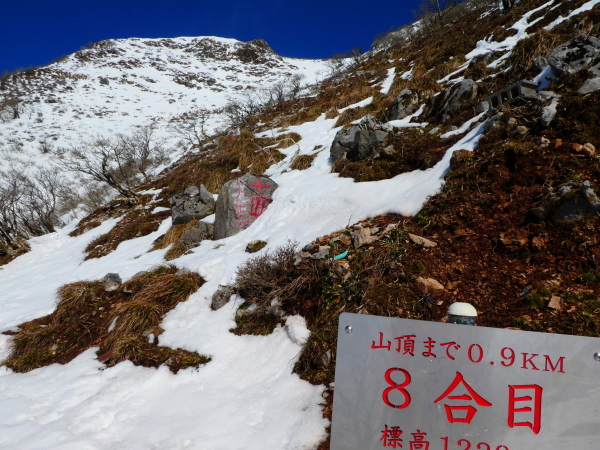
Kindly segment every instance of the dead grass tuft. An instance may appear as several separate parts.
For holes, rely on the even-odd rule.
[[[299,134],[294,132],[292,132],[279,136],[276,138],[279,143],[277,147],[283,149],[291,147],[292,145],[296,145],[302,138]]]
[[[179,243],[172,244],[174,245],[166,252],[164,257],[166,261],[172,261],[184,255],[188,250],[188,248],[182,243],[177,242]]]
[[[169,245],[178,243],[181,238],[185,233],[189,229],[194,227],[198,224],[199,220],[193,220],[189,222],[184,224],[179,224],[171,226],[167,232],[155,242],[150,251],[158,250],[163,249],[169,246]]]
[[[533,61],[536,57],[548,57],[553,49],[563,42],[563,37],[555,32],[542,29],[538,32],[529,36],[529,37],[518,42],[514,48],[508,60],[508,64],[512,67],[511,72],[519,79],[526,77],[528,75],[533,75],[532,67]]]
[[[78,282],[63,286],[57,292],[57,308],[51,315],[20,325],[21,330],[11,338],[11,348],[8,358],[2,363],[16,372],[25,372],[53,363],[65,364],[90,347],[101,347],[100,355],[107,355],[101,359],[111,365],[127,359],[139,365],[154,367],[167,363],[174,372],[182,368],[207,363],[209,358],[193,353],[158,346],[156,337],[163,331],[158,326],[165,314],[199,288],[203,281],[196,273],[176,274],[177,267],[170,265],[160,266],[149,272],[138,275],[115,291],[106,292],[101,281]],[[149,332],[155,335],[154,342],[148,342]],[[109,333],[109,326],[114,323],[114,329]]]
[[[297,155],[293,160],[290,166],[291,170],[305,170],[311,167],[312,163],[317,155]]]

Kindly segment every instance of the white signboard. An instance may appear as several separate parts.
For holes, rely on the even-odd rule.
[[[331,450],[361,450],[390,448],[412,450],[579,450],[600,449],[600,339],[400,319],[345,313],[340,316],[331,443]]]

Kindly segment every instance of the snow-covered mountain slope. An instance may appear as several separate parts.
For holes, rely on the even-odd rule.
[[[127,361],[108,368],[97,360],[93,347],[63,366],[56,364],[21,374],[0,366],[0,448],[119,449],[251,449],[256,450],[315,449],[327,435],[328,420],[323,417],[324,386],[312,386],[292,371],[310,334],[303,317],[291,316],[269,336],[236,336],[230,332],[243,299],[233,295],[228,304],[216,311],[210,310],[211,297],[219,285],[233,283],[238,267],[253,256],[244,251],[250,241],[260,239],[268,242],[260,255],[293,241],[304,244],[363,219],[387,213],[415,215],[429,198],[441,190],[455,150],[476,150],[485,124],[485,117],[466,110],[457,129],[442,135],[418,116],[424,111],[423,103],[412,116],[388,123],[397,134],[410,127],[415,134],[456,138],[432,167],[399,174],[386,180],[358,183],[333,173],[328,151],[340,126],[324,112],[314,120],[285,127],[262,124],[263,137],[295,132],[301,137],[293,146],[280,149],[285,158],[264,172],[279,184],[270,207],[245,231],[217,242],[208,239],[173,263],[200,274],[207,283],[163,317],[159,345],[207,354],[213,359],[203,367],[183,369],[175,376],[163,367],[158,369],[138,367]],[[26,92],[30,108],[42,108],[42,122],[35,126],[37,113],[1,125],[4,143],[14,134],[24,143],[23,154],[33,155],[43,133],[57,133],[57,146],[94,133],[126,132],[128,128],[155,118],[167,136],[166,122],[174,115],[198,106],[218,108],[245,86],[277,81],[293,73],[303,72],[312,81],[324,70],[323,62],[290,60],[274,55],[267,49],[251,59],[243,50],[247,45],[228,40],[183,38],[175,40],[129,40],[95,46],[47,68],[30,80],[10,80]],[[110,255],[84,261],[86,245],[111,229],[119,219],[111,219],[76,237],[68,236],[77,224],[73,223],[54,233],[30,240],[31,251],[0,268],[0,332],[15,329],[20,323],[48,314],[55,306],[54,291],[65,283],[102,278],[107,272],[117,272],[125,280],[162,262],[167,249],[151,251],[152,243],[171,227],[170,217],[153,233],[122,242]],[[344,110],[362,112],[413,76],[413,61],[381,54],[378,61],[384,75],[382,82]],[[473,41],[467,50],[450,58],[462,61],[450,70],[460,76],[467,67],[461,67],[475,47],[491,56],[493,51],[511,52],[518,40],[514,39],[498,50]],[[34,83],[51,82],[55,67],[64,72],[53,93],[33,89]],[[291,170],[292,162],[297,155],[315,156],[308,170]],[[0,333],[0,353],[9,349],[9,337]],[[524,24],[527,18],[522,15],[506,25]],[[63,74],[82,74],[89,78],[76,79]],[[543,15],[554,2],[548,2],[541,10]],[[161,198],[160,186],[156,186],[155,199]],[[585,3],[592,9],[598,0]]]
[[[263,39],[247,42],[215,37],[182,37],[169,39],[141,39],[137,38],[101,41],[47,66],[25,70],[6,77],[0,87],[0,101],[11,99],[18,101],[19,117],[13,120],[12,110],[3,114],[0,123],[0,150],[4,149],[0,169],[6,168],[8,154],[12,165],[15,158],[27,164],[34,160],[42,164],[53,157],[45,151],[76,146],[83,140],[120,133],[131,133],[135,127],[155,123],[156,129],[155,138],[166,140],[174,148],[178,139],[173,136],[169,124],[172,119],[193,110],[201,108],[212,112],[220,110],[231,99],[237,98],[247,89],[268,87],[298,74],[304,76],[303,84],[311,84],[324,77],[327,71],[324,61],[286,58],[277,55]],[[212,131],[223,124],[222,117],[216,114],[208,121],[207,132]],[[175,159],[182,154],[173,149],[172,158]]]

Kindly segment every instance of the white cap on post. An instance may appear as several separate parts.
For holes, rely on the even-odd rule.
[[[471,304],[462,302],[458,302],[451,304],[447,311],[448,323],[460,324],[467,325],[476,325],[477,311]]]

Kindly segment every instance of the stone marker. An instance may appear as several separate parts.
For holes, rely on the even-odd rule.
[[[267,208],[272,201],[272,196],[278,185],[268,177],[247,174],[237,179],[227,182],[222,187],[217,200],[214,227],[214,239],[217,240],[234,235],[251,225]]]
[[[188,187],[182,194],[178,194],[172,197],[169,201],[172,212],[172,221],[173,225],[187,223],[194,219],[201,219],[211,214],[214,208],[215,202],[212,194],[202,184],[200,188],[193,186]]]

